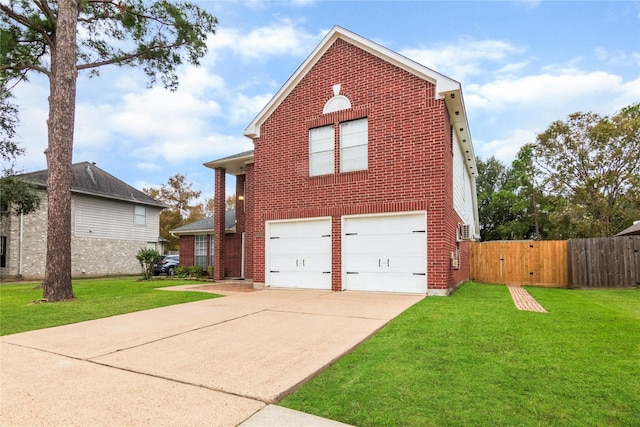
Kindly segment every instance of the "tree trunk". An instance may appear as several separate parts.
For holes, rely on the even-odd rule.
[[[71,280],[71,173],[77,75],[76,62],[76,34],[79,0],[59,0],[58,5],[58,15],[55,39],[55,45],[51,47],[51,64],[48,130],[48,148],[46,152],[48,167],[48,214],[47,249],[43,297],[49,301],[63,301],[74,297]]]

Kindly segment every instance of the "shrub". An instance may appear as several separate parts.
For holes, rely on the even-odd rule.
[[[154,266],[158,263],[161,258],[160,253],[156,249],[150,248],[140,248],[136,255],[136,257],[140,264],[143,270],[143,280],[149,280],[153,275]]]
[[[191,277],[198,277],[202,276],[203,268],[199,265],[188,266],[189,270],[189,273]]]
[[[188,267],[184,266],[179,266],[175,268],[175,272],[178,277],[183,278],[188,277],[189,275]]]
[[[190,277],[199,277],[202,275],[203,271],[202,267],[198,265],[193,265],[189,266],[180,266],[175,269],[176,276],[183,278]]]

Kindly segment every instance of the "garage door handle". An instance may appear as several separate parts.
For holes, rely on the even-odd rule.
[[[360,274],[357,272],[346,272],[346,274]]]
[[[425,273],[413,273],[413,275],[425,276],[427,274]]]
[[[280,271],[275,270],[271,270],[270,273],[279,273]]]
[[[351,236],[356,235],[359,233],[345,233],[346,236]]]
[[[324,234],[326,235],[322,235],[321,237],[331,237],[331,234]]]
[[[414,230],[411,232],[416,233],[426,233],[426,230]]]
[[[281,237],[270,237],[270,239],[278,239]]]
[[[324,271],[321,273],[326,274],[331,274],[331,271]]]

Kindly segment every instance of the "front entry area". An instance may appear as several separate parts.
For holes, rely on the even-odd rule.
[[[342,228],[342,243],[343,289],[348,290],[411,293],[427,293],[427,259],[426,212],[412,212],[400,214],[343,217]]]
[[[272,287],[316,289],[331,290],[331,218],[316,218],[307,220],[283,221],[266,222],[266,283]]]

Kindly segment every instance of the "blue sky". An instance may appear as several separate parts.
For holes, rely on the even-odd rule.
[[[178,173],[185,174],[206,199],[213,196],[213,171],[201,165],[205,162],[253,148],[250,140],[243,136],[243,130],[310,53],[332,26],[338,25],[381,44],[461,83],[476,155],[485,159],[494,156],[509,165],[521,145],[535,141],[535,136],[555,120],[564,120],[570,113],[587,110],[607,115],[640,100],[640,2],[636,1],[312,1],[196,1],[219,19],[218,33],[209,39],[209,53],[198,68],[184,66],[180,71],[180,88],[175,94],[158,87],[148,90],[146,77],[134,68],[102,68],[100,77],[79,76],[73,162],[94,161],[102,169],[138,188],[159,186]],[[18,168],[28,172],[46,168],[45,156],[48,82],[33,74],[29,83],[21,84],[13,91],[22,110],[18,140],[28,153],[19,159]]]

